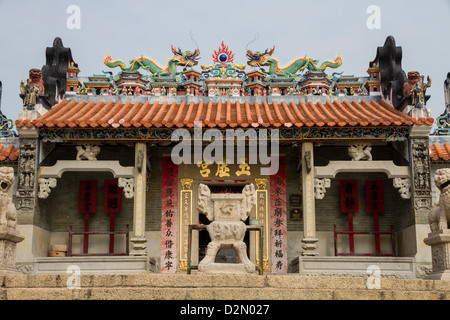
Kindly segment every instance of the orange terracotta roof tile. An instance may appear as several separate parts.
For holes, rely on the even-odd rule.
[[[12,145],[10,145],[7,147],[3,146],[5,145],[0,145],[0,161],[7,161],[5,160],[16,161],[18,158],[19,154],[19,150]]]
[[[156,102],[152,104],[148,102],[104,102],[82,101],[78,102],[63,100],[44,115],[32,121],[28,119],[16,119],[16,127],[29,126],[35,126],[41,128],[121,128],[137,128],[142,126],[148,128],[194,127],[194,122],[201,121],[203,126],[224,128],[237,127],[245,128],[249,126],[256,128],[277,127],[327,127],[406,126],[414,124],[422,124],[433,125],[433,118],[421,118],[417,120],[395,109],[383,100],[379,102],[373,101],[330,101],[313,103],[312,101],[296,103],[292,102],[270,103],[264,100],[262,103],[245,101],[244,102],[218,101],[217,103],[200,101],[199,103]]]
[[[434,143],[436,144],[430,145],[430,156],[431,160],[436,161],[448,161],[450,158],[450,146],[448,143],[444,143],[444,145],[439,145],[438,143]]]

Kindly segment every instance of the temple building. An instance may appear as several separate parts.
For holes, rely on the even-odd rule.
[[[275,48],[241,53],[234,52],[223,42],[211,55],[213,63],[198,65],[200,50],[182,51],[173,47],[167,65],[161,66],[152,59],[139,55],[128,65],[107,55],[103,63],[111,69],[111,75],[81,77],[70,50],[56,40],[51,50],[54,54],[53,76],[65,85],[61,88],[44,75],[43,82],[50,95],[41,102],[26,103],[34,91],[23,92],[24,106],[15,122],[18,135],[17,185],[15,193],[19,230],[26,240],[18,244],[17,263],[25,273],[61,273],[75,263],[86,273],[177,273],[204,272],[199,266],[208,256],[209,245],[228,231],[207,229],[213,223],[202,201],[205,192],[218,201],[229,201],[221,210],[223,220],[232,219],[237,207],[246,205],[254,186],[255,202],[241,218],[247,229],[239,249],[230,243],[219,248],[212,260],[224,268],[241,263],[244,250],[258,273],[316,275],[365,275],[368,266],[379,265],[383,277],[415,278],[424,276],[431,264],[430,248],[422,243],[429,229],[427,217],[432,205],[432,182],[430,172],[429,135],[433,122],[425,103],[430,97],[402,89],[408,80],[401,66],[401,48],[388,36],[384,45],[377,48],[374,61],[367,58],[369,70],[362,70],[361,75],[344,75],[338,70],[345,61],[341,55],[321,63],[306,56],[296,59],[283,68],[273,56]],[[121,69],[117,75],[112,74],[117,66]],[[88,93],[78,90],[84,86]]]

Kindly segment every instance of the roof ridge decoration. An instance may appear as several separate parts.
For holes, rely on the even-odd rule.
[[[317,71],[322,72],[327,68],[337,68],[341,66],[343,62],[342,55],[338,52],[333,60],[326,60],[319,66],[317,66],[319,60],[310,58],[306,56],[294,59],[287,65],[283,67],[280,66],[278,59],[272,56],[275,50],[275,46],[271,49],[267,49],[263,52],[258,51],[254,52],[248,49],[246,53],[248,60],[247,64],[253,67],[257,67],[261,69],[270,76],[282,76],[293,77],[298,72],[306,69],[313,72]],[[260,67],[269,66],[269,71],[267,72]]]
[[[198,64],[200,52],[198,48],[193,51],[186,51],[182,52],[180,48],[175,48],[171,45],[173,56],[169,58],[166,66],[162,67],[153,60],[142,55],[131,60],[128,67],[122,60],[112,60],[111,54],[107,52],[104,58],[104,64],[110,68],[120,67],[122,71],[136,71],[141,68],[146,70],[152,73],[154,77],[174,76],[177,75],[177,66],[181,66],[192,67]]]
[[[225,79],[245,79],[245,74],[244,70],[246,66],[245,64],[238,65],[233,63],[235,55],[231,49],[224,43],[223,39],[217,51],[216,50],[212,53],[212,57],[214,64],[201,64],[203,78],[205,79],[218,78]]]
[[[436,118],[436,123],[437,127],[434,132],[429,135],[444,136],[449,136],[450,134],[450,72],[448,72],[447,75],[446,79],[444,81],[444,90],[445,106],[445,110],[440,116]]]

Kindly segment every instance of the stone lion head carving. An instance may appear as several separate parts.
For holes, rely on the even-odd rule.
[[[14,169],[11,167],[0,167],[0,191],[3,192],[7,193],[13,184],[14,182]]]

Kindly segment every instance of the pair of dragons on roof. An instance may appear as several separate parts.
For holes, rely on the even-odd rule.
[[[310,71],[324,71],[327,67],[332,68],[337,68],[341,66],[343,61],[341,56],[338,53],[333,61],[329,60],[325,61],[319,66],[317,66],[318,60],[306,57],[306,56],[295,59],[291,63],[284,67],[280,66],[278,60],[272,56],[275,49],[275,45],[272,49],[268,49],[263,52],[255,52],[247,50],[246,55],[249,61],[246,63],[253,67],[258,67],[269,66],[269,71],[262,70],[270,75],[279,76],[292,76],[299,71],[306,69]],[[104,60],[104,64],[111,68],[119,67],[124,71],[134,71],[141,68],[149,71],[155,76],[173,76],[177,74],[177,66],[183,66],[192,67],[198,64],[200,52],[198,48],[193,51],[188,51],[182,52],[179,48],[177,49],[171,47],[174,56],[169,59],[166,66],[162,67],[153,60],[145,56],[138,57],[130,61],[130,65],[128,66],[120,60],[112,60],[111,56],[107,54]]]

